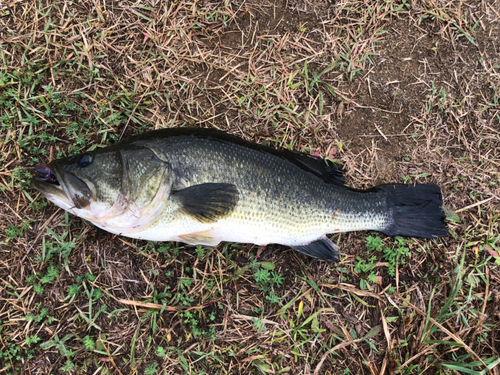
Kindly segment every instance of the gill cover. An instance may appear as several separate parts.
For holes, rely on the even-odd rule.
[[[154,210],[158,205],[160,200],[165,197],[170,193],[174,179],[174,175],[169,163],[158,158],[154,152],[148,148],[131,148],[133,149],[121,150],[120,152],[123,162],[124,173],[123,186],[123,190],[127,191],[128,200],[129,204],[134,206],[136,210],[143,212],[144,210],[149,211]]]
[[[71,157],[56,160],[50,163],[48,167],[38,166],[38,177],[33,182],[33,186],[44,194],[51,201],[66,210],[112,232],[123,233],[137,230],[153,220],[160,213],[164,203],[170,192],[174,177],[169,163],[158,158],[153,151],[146,147],[129,145],[125,148],[118,145]]]

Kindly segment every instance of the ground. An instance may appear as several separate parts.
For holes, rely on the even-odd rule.
[[[0,6],[0,373],[11,374],[182,374],[486,374],[500,374],[500,228],[500,54],[499,0],[443,1],[439,0],[245,1],[81,1],[63,2],[6,0]],[[391,239],[377,233],[357,232],[331,236],[341,247],[341,261],[335,265],[309,258],[276,244],[261,248],[246,244],[225,244],[212,248],[132,240],[107,233],[51,205],[29,186],[35,164],[46,164],[54,158],[108,145],[144,130],[187,125],[220,129],[252,141],[327,157],[343,162],[348,186],[360,189],[383,183],[437,183],[442,189],[450,236],[437,240]]]

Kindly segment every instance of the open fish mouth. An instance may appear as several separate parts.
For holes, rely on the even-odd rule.
[[[39,181],[47,182],[48,183],[59,186],[60,185],[58,180],[57,180],[56,176],[48,166],[42,165],[36,165],[34,170],[38,173],[37,174],[35,178]]]
[[[36,176],[31,182],[31,186],[43,194],[48,200],[61,207],[67,210],[74,206],[72,201],[61,184],[53,171],[48,167],[44,165],[36,165],[35,168]]]
[[[75,175],[64,171],[56,165],[49,164],[51,166],[41,165],[35,165],[36,176],[32,181],[32,187],[36,189],[46,196],[49,200],[68,211],[68,207],[80,209],[89,205],[92,199],[92,192],[86,182]]]

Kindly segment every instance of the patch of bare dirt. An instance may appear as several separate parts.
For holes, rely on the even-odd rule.
[[[377,374],[388,373],[437,373],[445,363],[474,363],[499,358],[499,269],[491,255],[499,249],[500,130],[499,1],[262,1],[133,3],[127,0],[91,3],[12,2],[0,4],[0,127],[0,356],[4,361],[0,369],[16,373],[94,373],[104,368],[110,373],[181,373],[194,369],[201,373]],[[390,275],[382,252],[377,252],[373,280],[357,266],[374,255],[366,252],[367,232],[345,233],[332,237],[341,246],[342,262],[334,265],[308,258],[284,246],[222,245],[199,255],[195,248],[179,244],[154,244],[112,235],[48,205],[29,186],[33,165],[64,155],[110,144],[140,131],[172,126],[214,127],[250,140],[339,160],[344,164],[348,185],[359,189],[390,182],[437,183],[442,188],[445,204],[458,213],[461,222],[450,222],[450,237],[434,241],[415,240],[406,243],[412,254]],[[255,277],[265,266],[283,277],[283,285],[264,290]],[[68,254],[49,250],[65,244],[75,245]],[[280,299],[273,304],[271,289]]]

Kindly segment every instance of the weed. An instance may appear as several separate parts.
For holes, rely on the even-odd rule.
[[[195,250],[196,252],[196,253],[200,259],[204,258],[206,253],[206,249],[202,246],[196,246]]]
[[[398,265],[405,265],[410,254],[409,248],[405,246],[407,241],[401,237],[396,237],[393,246],[384,248],[383,255],[384,259],[389,262],[388,272],[390,276],[394,277],[397,264]]]
[[[249,267],[254,273],[253,277],[255,281],[261,292],[265,293],[265,300],[272,304],[276,304],[280,302],[280,298],[276,294],[274,288],[281,288],[284,281],[284,277],[275,271],[275,264],[268,262],[257,262],[253,259]]]
[[[27,221],[23,221],[21,225],[19,226],[12,224],[6,229],[5,230],[5,234],[10,238],[15,239],[13,238],[18,238],[24,236],[24,232],[29,229],[31,224],[31,220],[25,220]]]
[[[165,358],[167,354],[165,349],[161,346],[158,346],[157,349],[156,353],[159,357],[164,358]]]
[[[377,236],[368,236],[366,240],[366,245],[367,249],[369,252],[376,251],[382,251],[384,246],[384,244],[381,238]]]
[[[89,336],[87,335],[81,340],[86,350],[91,351],[92,351],[96,348],[94,340]]]
[[[12,171],[11,178],[11,182],[7,183],[7,187],[11,188],[22,189],[29,189],[30,187],[29,181],[31,178],[31,172],[25,168],[23,167],[17,167]]]
[[[28,336],[25,341],[26,345],[30,346],[30,345],[38,343],[41,339],[39,336]]]
[[[25,317],[26,321],[33,321],[37,323],[40,323],[46,320],[47,323],[50,324],[52,323],[53,319],[52,317],[48,316],[49,310],[46,308],[42,308],[39,314],[35,316],[32,312]]]
[[[60,368],[61,371],[66,372],[70,372],[75,368],[75,364],[69,359],[67,359],[63,367]]]
[[[385,245],[379,236],[368,236],[366,242],[368,252],[378,251],[382,251],[383,259],[388,262],[388,274],[394,278],[397,265],[405,265],[410,254],[410,250],[406,245],[406,240],[401,237],[396,237],[393,241],[392,245],[388,246]],[[374,261],[375,263],[376,256],[370,258],[370,262],[368,263],[364,262],[360,259],[359,271],[355,272],[368,272],[375,268]]]
[[[252,318],[252,322],[256,330],[260,333],[265,331],[266,330],[264,322],[261,319],[257,318]]]
[[[367,260],[365,260],[359,257],[356,257],[357,260],[355,264],[354,271],[354,272],[359,273],[368,273],[368,279],[370,283],[375,283],[376,281],[375,276],[376,278],[375,272],[371,272],[376,268],[376,262],[377,258],[376,256],[372,256]]]
[[[144,372],[145,375],[153,375],[157,373],[158,371],[158,364],[156,363],[150,363],[152,364],[148,364],[145,369]]]
[[[75,354],[72,350],[67,348],[66,346],[66,342],[73,338],[73,335],[68,335],[61,339],[56,335],[55,335],[53,340],[50,340],[40,344],[40,347],[44,350],[48,350],[52,348],[56,348],[58,349],[60,354],[63,356],[67,357],[69,362],[69,358],[73,357]]]
[[[499,364],[495,345],[494,292],[499,276],[498,169],[500,115],[497,53],[491,41],[496,37],[495,14],[489,3],[419,1],[265,2],[198,2],[180,0],[144,6],[123,0],[120,7],[89,7],[81,0],[66,8],[50,2],[15,2],[14,6],[0,8],[0,20],[8,25],[0,46],[0,289],[0,367],[7,375],[37,370],[42,363],[47,373],[197,373],[228,373],[235,369],[243,373],[369,373],[385,366],[386,373],[485,373]],[[150,129],[182,126],[215,127],[268,145],[341,159],[347,167],[349,186],[361,189],[380,181],[431,182],[441,185],[445,203],[460,214],[449,225],[452,236],[434,241],[386,239],[373,234],[366,239],[367,255],[357,250],[362,233],[344,235],[343,262],[333,266],[310,258],[303,264],[289,251],[263,254],[263,259],[247,261],[249,245],[224,243],[214,248],[148,242],[111,235],[64,214],[30,187],[34,164],[48,164],[52,159],[99,148]],[[404,267],[414,278],[387,285],[372,287]],[[390,168],[377,169],[380,161],[389,162]],[[352,271],[362,279],[356,288]]]

